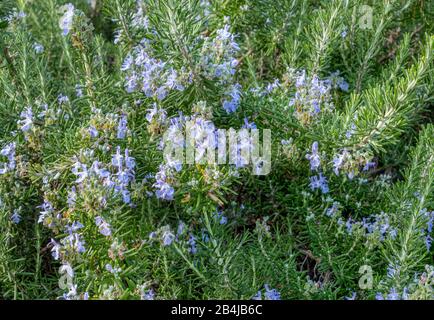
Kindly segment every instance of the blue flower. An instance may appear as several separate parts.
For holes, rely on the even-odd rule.
[[[355,300],[357,295],[357,293],[356,292],[352,292],[352,295],[349,297],[345,297],[345,300]]]
[[[199,63],[201,67],[203,75],[209,79],[213,79],[217,78],[222,83],[230,83],[236,70],[234,69],[238,66],[238,61],[235,56],[239,49],[238,45],[235,41],[235,36],[229,32],[229,25],[225,25],[224,28],[217,30],[215,38],[205,37],[202,48],[202,52]]]
[[[252,300],[262,300],[262,292],[259,290],[256,295],[252,297]]]
[[[316,117],[321,111],[329,111],[333,109],[333,105],[331,102],[330,88],[331,89],[330,81],[326,80],[321,80],[315,75],[308,77],[304,69],[300,72],[290,71],[290,79],[295,82],[296,92],[289,102],[289,106],[297,106],[294,108],[295,115],[300,121],[305,122],[312,117]]]
[[[177,236],[181,236],[184,232],[185,228],[185,223],[182,221],[180,221],[178,225],[177,232]]]
[[[264,285],[265,289],[265,295],[264,293],[265,300],[281,300],[281,297],[279,292],[275,289],[271,289],[268,284],[266,284]]]
[[[384,300],[384,298],[382,294],[382,293],[377,292],[375,298],[377,300]]]
[[[227,113],[231,113],[235,112],[238,107],[239,102],[241,97],[241,85],[237,83],[236,83],[229,87],[228,93],[227,91],[228,98],[223,101],[223,107]]]
[[[127,55],[127,56],[124,60],[121,66],[121,71],[126,71],[130,69],[134,64],[134,59],[132,55]]]
[[[340,71],[338,70],[335,72],[331,73],[327,80],[329,80],[331,85],[334,87],[332,88],[340,88],[340,90],[347,92],[349,89],[349,85],[347,81],[340,75]]]
[[[83,95],[82,86],[79,84],[78,83],[75,87],[76,92],[76,96],[79,98],[83,97]]]
[[[122,115],[119,121],[117,132],[117,138],[119,139],[123,139],[126,137],[127,129],[127,119],[126,115]]]
[[[132,51],[126,57],[121,67],[121,70],[127,73],[125,80],[126,91],[130,93],[140,89],[147,97],[152,97],[161,100],[165,99],[170,90],[175,89],[180,91],[184,90],[184,86],[180,83],[183,81],[183,77],[178,75],[176,71],[165,62],[153,57],[151,42],[147,39],[143,39],[138,46],[134,47]]]
[[[257,129],[257,127],[255,123],[253,122],[249,122],[247,117],[245,117],[244,120],[244,126],[243,124],[242,128],[251,129]]]
[[[388,295],[387,296],[387,300],[400,300],[400,296],[399,295],[394,287],[392,287]]]
[[[77,196],[76,191],[76,190],[75,186],[72,186],[70,191],[68,191],[67,201],[68,207],[72,208],[73,207],[75,206]]]
[[[115,274],[119,273],[121,270],[121,268],[116,267],[112,267],[112,265],[108,263],[105,265],[105,269],[110,272],[110,273]]]
[[[280,87],[280,84],[279,79],[274,79],[276,80],[272,83],[269,83],[266,87],[266,92],[269,93],[275,90],[275,89]]]
[[[316,176],[312,176],[310,179],[310,183],[309,185],[312,191],[313,190],[320,189],[323,194],[324,192],[324,194],[329,192],[329,189],[326,177],[321,173],[318,173],[320,174]]]
[[[223,212],[221,211],[217,211],[213,213],[213,217],[215,220],[219,222],[219,224],[223,225],[227,223],[227,217],[223,215]]]
[[[141,1],[137,1],[137,10],[134,14],[132,18],[132,22],[131,25],[135,28],[148,29],[149,25],[149,21],[143,9],[143,4]]]
[[[347,219],[346,225],[345,223],[347,233],[351,234],[353,229],[353,223],[351,217],[348,221]]]
[[[131,202],[131,195],[129,191],[130,190],[124,189],[123,188],[121,195],[122,193],[122,199],[125,204],[130,204]]]
[[[68,103],[69,101],[69,100],[68,96],[61,94],[60,94],[57,99],[58,99],[58,103],[61,104]]]
[[[429,235],[426,235],[425,239],[425,243],[427,250],[427,251],[431,251],[430,250],[432,244],[433,238],[432,239],[431,235],[427,234]]]
[[[162,235],[162,239],[163,243],[164,246],[168,246],[172,244],[173,240],[175,239],[175,235],[169,230],[165,230]]]
[[[80,234],[76,233],[71,233],[60,241],[61,243],[67,251],[72,252],[81,253],[85,252],[85,246],[84,248],[85,243]]]
[[[143,300],[154,300],[155,296],[155,292],[151,289],[147,290],[147,291],[142,293],[141,298]]]
[[[188,250],[191,254],[196,254],[197,252],[196,237],[195,239],[194,235],[190,234],[189,238],[188,243],[190,246]]]
[[[123,160],[123,155],[121,155],[120,150],[120,146],[117,146],[116,150],[116,154],[112,155],[112,165],[120,169],[122,168]]]
[[[59,260],[60,255],[61,245],[53,239],[51,239],[49,244],[50,244],[52,248],[51,250],[52,256],[55,260]]]
[[[74,182],[78,183],[82,183],[88,176],[89,175],[88,170],[86,165],[81,163],[78,161],[76,161],[73,166],[72,170],[71,170],[73,174],[77,176],[79,178]]]
[[[317,170],[320,166],[320,157],[318,153],[318,142],[314,141],[312,145],[312,153],[306,155],[306,160],[307,158],[310,162],[310,168],[312,171]]]
[[[337,213],[339,210],[339,206],[340,206],[339,202],[334,202],[332,206],[333,207],[331,207],[326,210],[326,215],[329,217],[334,217]]]
[[[12,214],[11,219],[13,223],[17,224],[21,221],[21,217],[19,213],[19,210],[15,209]]]
[[[54,212],[54,209],[52,205],[48,200],[44,199],[44,200],[43,204],[37,207],[42,209],[39,216],[38,223],[40,223],[44,222],[45,218],[47,217]]]
[[[95,223],[99,229],[99,232],[103,235],[107,237],[111,235],[111,233],[110,224],[105,221],[101,216],[97,216],[96,218],[95,216]]]
[[[156,181],[152,186],[158,190],[155,191],[155,195],[160,199],[169,200],[173,200],[174,194],[174,188],[166,181],[168,172],[168,167],[163,165],[161,166],[160,167],[160,171],[156,173],[155,177]]]
[[[340,154],[335,155],[335,156],[332,161],[333,162],[334,172],[337,175],[339,175],[339,171],[343,166],[344,165],[346,160],[349,156],[349,152],[348,151],[344,149]]]
[[[80,222],[76,221],[75,221],[71,224],[73,225],[66,225],[65,228],[68,233],[71,234],[75,232],[84,227]]]
[[[99,134],[97,129],[93,126],[90,126],[88,129],[89,135],[90,133],[91,138],[95,138],[98,137]]]
[[[62,17],[61,17],[59,21],[59,25],[62,30],[62,35],[64,36],[68,35],[72,27],[73,20],[75,7],[70,3],[67,4],[61,7],[61,9],[64,13]]]
[[[44,51],[44,49],[43,45],[42,45],[38,43],[34,43],[33,46],[33,47],[35,51],[35,53],[40,54]]]
[[[343,79],[339,81],[338,84],[339,88],[343,91],[347,92],[349,90],[349,86],[348,82],[347,82]]]
[[[0,174],[4,174],[11,170],[15,169],[16,162],[15,161],[15,150],[16,146],[15,142],[12,142],[4,147],[0,152],[1,155],[7,157],[8,159],[8,163],[6,163],[0,162],[0,164],[2,168],[0,166]]]

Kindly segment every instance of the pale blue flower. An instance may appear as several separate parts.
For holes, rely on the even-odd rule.
[[[97,216],[96,218],[95,216],[95,223],[99,229],[99,232],[106,237],[111,235],[112,233],[110,228],[110,224],[105,221],[101,216]]]
[[[241,96],[241,86],[237,82],[230,87],[228,93],[227,91],[228,98],[226,98],[223,102],[223,107],[227,113],[231,113],[235,112],[238,107]]]
[[[16,164],[15,157],[15,150],[16,146],[15,142],[12,142],[3,147],[0,152],[1,155],[7,157],[8,161],[7,163],[0,162],[0,166],[3,168],[0,167],[0,174],[4,174],[14,169],[15,169]]]
[[[75,7],[70,3],[67,4],[61,7],[62,12],[63,10],[63,15],[60,19],[59,21],[59,25],[62,30],[62,35],[66,37],[69,33],[72,27]]]
[[[127,129],[127,116],[123,114],[119,120],[119,122],[117,132],[117,138],[119,139],[123,139],[126,137]]]
[[[281,297],[279,292],[275,289],[271,289],[268,284],[266,284],[264,285],[265,289],[265,295],[264,293],[265,300],[281,300]]]
[[[51,252],[53,257],[55,260],[59,260],[60,255],[61,245],[53,239],[51,239],[50,244],[52,248],[51,247]]]
[[[356,300],[357,294],[356,292],[352,292],[351,296],[349,297],[345,297],[345,300]]]
[[[320,174],[316,176],[312,176],[310,179],[310,183],[309,185],[312,190],[320,189],[323,194],[324,192],[324,194],[329,192],[329,189],[326,177],[321,173],[318,173]]]
[[[255,123],[253,122],[249,122],[247,117],[245,117],[244,119],[244,123],[242,127],[242,128],[249,129],[257,129],[257,127]]]
[[[99,134],[97,129],[93,126],[90,126],[88,129],[88,131],[90,135],[91,138],[97,138]]]
[[[44,46],[38,43],[34,43],[33,46],[33,47],[35,51],[35,53],[40,54],[44,51]]]
[[[19,214],[19,210],[15,209],[12,214],[11,219],[13,223],[18,224],[21,220],[21,215]]]
[[[175,239],[175,235],[170,231],[169,230],[165,230],[162,235],[162,239],[163,243],[164,246],[168,246],[172,244],[173,240]]]
[[[142,293],[141,298],[143,300],[154,300],[155,296],[155,291],[154,293],[153,289],[151,289],[147,290],[148,291]]]
[[[83,92],[82,88],[83,89],[81,85],[79,84],[78,84],[75,86],[76,96],[79,98],[83,97]]]
[[[58,99],[58,103],[61,104],[68,103],[69,101],[69,100],[68,96],[61,94],[60,94],[57,99]]]
[[[196,237],[195,239],[194,235],[190,234],[188,241],[189,246],[190,246],[188,250],[190,254],[196,254],[197,252]]]
[[[308,153],[306,156],[306,160],[307,158],[310,162],[310,168],[312,171],[320,169],[319,168],[321,163],[320,162],[320,156],[318,152],[318,143],[316,140],[312,145],[312,150],[310,154]]]

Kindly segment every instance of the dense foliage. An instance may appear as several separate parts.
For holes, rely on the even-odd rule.
[[[328,1],[306,0],[89,0],[1,0],[0,11],[0,299],[408,299],[430,299],[434,297],[433,225],[434,219],[434,61],[433,0],[332,0]],[[271,171],[265,175],[254,174],[260,163],[246,164],[243,158],[232,164],[180,163],[163,157],[164,135],[183,146],[174,132],[188,123],[192,123],[200,149],[213,146],[202,134],[230,128],[271,129]]]

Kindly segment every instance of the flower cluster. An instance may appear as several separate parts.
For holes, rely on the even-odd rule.
[[[405,287],[402,293],[402,294],[397,291],[396,288],[392,287],[385,297],[382,293],[377,293],[375,297],[376,300],[407,300],[408,298],[408,291]]]
[[[186,247],[186,251],[194,256],[198,251],[197,242],[197,238],[192,232],[188,232],[185,224],[183,221],[179,221],[176,233],[172,231],[169,225],[165,225],[154,231],[149,234],[149,242],[156,242],[160,243],[164,247],[168,247],[174,242],[182,246]]]
[[[432,235],[434,220],[434,211],[428,211],[425,207],[422,211],[421,209],[420,215],[426,220],[426,227],[422,231],[424,235],[425,243],[428,252],[430,251],[432,244],[433,239]]]
[[[22,218],[18,209],[15,209],[12,214],[11,217],[12,222],[16,224],[20,223],[20,222]]]
[[[167,200],[173,200],[175,191],[171,183],[173,179],[173,175],[174,173],[172,168],[167,165],[162,164],[164,165],[160,165],[159,170],[155,175],[155,182],[152,186],[156,189],[155,194],[157,198]]]
[[[67,224],[64,229],[65,229],[67,235],[58,242],[52,238],[50,243],[52,255],[55,260],[67,261],[73,257],[86,251],[85,244],[81,234],[77,232],[79,230],[84,227],[80,222],[74,221],[71,225]]]
[[[321,173],[317,174],[319,175],[315,175],[311,177],[310,176],[310,180],[309,187],[310,187],[312,191],[319,189],[324,194],[328,193],[329,192],[329,188],[327,178]]]
[[[332,206],[326,209],[325,213],[328,217],[332,218],[336,218],[339,226],[343,227],[346,232],[351,235],[355,232],[361,232],[365,236],[371,236],[369,235],[378,236],[379,241],[384,241],[388,237],[394,239],[397,235],[397,229],[395,226],[391,225],[389,215],[383,212],[366,217],[363,217],[361,221],[357,221],[349,217],[346,221],[342,219],[339,214],[340,212],[341,206],[339,202],[334,202]]]
[[[349,179],[352,179],[362,171],[367,171],[375,167],[376,163],[372,161],[372,157],[368,154],[363,152],[352,152],[344,148],[338,153],[334,156],[332,162],[333,166],[333,170],[336,175],[339,175],[341,170],[342,171],[346,172]]]
[[[349,90],[349,85],[345,78],[340,75],[340,71],[336,71],[332,73],[331,73],[327,80],[330,81],[332,87],[334,88],[338,88],[343,91],[346,92]]]
[[[239,50],[239,46],[235,41],[235,35],[229,31],[230,26],[227,23],[223,28],[216,31],[215,37],[205,37],[204,40],[201,53],[200,64],[203,75],[209,79],[217,79],[222,83],[231,83],[236,70],[236,66],[238,65],[238,61],[235,57]]]
[[[298,72],[291,70],[287,76],[290,82],[295,84],[295,92],[289,103],[289,106],[294,108],[294,116],[303,124],[308,124],[318,115],[322,112],[327,112],[333,110],[334,106],[331,100],[331,95],[330,91],[332,87],[329,80],[320,80],[317,75],[309,76],[307,75],[305,70]]]
[[[123,155],[119,146],[116,149],[116,153],[112,155],[112,160],[107,169],[104,164],[95,159],[90,167],[76,158],[71,172],[77,177],[75,183],[77,183],[80,191],[84,192],[87,191],[96,195],[102,194],[99,200],[100,207],[105,207],[107,202],[107,197],[111,196],[112,192],[121,196],[124,203],[127,204],[131,203],[130,191],[128,189],[129,184],[134,181],[135,175],[134,169],[135,165],[135,159],[129,155],[129,150],[126,148]],[[77,195],[71,194],[75,197]]]
[[[44,199],[43,203],[39,206],[37,207],[41,209],[38,219],[38,223],[42,223],[49,228],[53,230],[58,230],[61,228],[62,224],[62,217],[60,213],[55,210],[52,204],[49,200],[45,199]]]
[[[151,232],[149,235],[149,240],[152,241],[158,241],[164,246],[170,246],[172,243],[176,238],[175,234],[174,234],[169,225],[167,225],[160,228],[156,231]]]
[[[267,284],[265,284],[264,287],[265,290],[264,295],[264,300],[281,300],[281,297],[279,292],[275,289],[269,288],[271,287]],[[262,292],[263,291],[259,290],[256,295],[251,299],[255,300],[262,300]]]
[[[59,26],[62,30],[62,32],[63,36],[67,36],[71,30],[72,28],[74,16],[75,8],[70,2],[59,9],[62,14],[63,12],[63,16],[60,18],[59,22]]]
[[[201,74],[205,77],[211,80],[216,80],[222,85],[226,87],[224,92],[223,107],[227,113],[235,112],[238,107],[241,97],[241,85],[233,81],[238,63],[236,56],[239,50],[239,46],[235,41],[235,35],[229,31],[230,26],[227,23],[223,28],[216,31],[215,37],[205,37],[203,43],[199,64],[201,69]]]
[[[97,216],[96,218],[95,216],[95,223],[98,228],[100,233],[105,236],[107,237],[111,235],[111,229],[110,224],[105,221],[101,216]]]
[[[22,111],[20,115],[22,119],[18,120],[18,124],[21,130],[25,133],[32,129],[33,125],[33,112],[31,107],[27,107],[24,111]]]
[[[149,21],[148,17],[145,12],[144,4],[142,0],[138,0],[140,1],[137,1],[137,11],[133,14],[132,21],[131,25],[135,28],[140,29],[148,29],[149,25]]]
[[[227,91],[225,93],[225,98],[223,101],[223,107],[227,113],[232,113],[236,111],[238,107],[241,97],[241,86],[237,83],[235,83],[228,87]]]
[[[216,210],[218,211],[214,212],[212,216],[216,222],[217,221],[220,225],[225,225],[227,222],[228,221],[226,216],[225,216],[221,210]]]
[[[323,194],[329,193],[329,188],[327,179],[322,172],[319,172],[318,175],[311,176],[309,186],[312,191],[320,189]],[[319,153],[319,149],[318,142],[314,141],[311,148],[311,153],[306,154],[306,159],[310,161],[310,171],[319,171],[321,166],[321,157]]]
[[[16,146],[15,142],[13,142],[6,145],[6,146],[1,149],[0,154],[5,157],[7,157],[8,161],[7,163],[3,162],[0,162],[0,175],[5,174],[10,171],[14,170],[16,165],[15,156],[15,150]]]
[[[379,292],[376,293],[375,298],[377,300],[403,300],[424,299],[428,299],[432,298],[433,290],[434,268],[429,265],[425,265],[425,272],[421,273],[415,273],[413,277],[413,281],[410,282],[399,291],[394,285],[385,293]],[[400,272],[399,263],[389,264],[387,271],[387,276],[389,279],[385,280],[394,282],[394,278],[400,276]],[[380,284],[381,287],[385,284],[383,280]]]
[[[144,38],[138,46],[134,47],[125,59],[120,69],[126,73],[125,84],[127,92],[142,91],[148,97],[152,97],[161,100],[165,99],[168,93],[172,90],[184,91],[185,85],[191,82],[191,76],[182,68],[180,72],[177,71],[166,62],[153,57],[153,52],[150,40]]]
[[[160,143],[160,150],[171,146],[170,150],[186,147],[188,154],[186,158],[188,164],[204,164],[208,162],[210,156],[213,161],[201,172],[206,183],[215,184],[216,182],[223,183],[223,177],[220,171],[217,167],[216,151],[221,141],[227,137],[217,129],[214,123],[199,114],[194,114],[190,116],[181,115],[170,119],[168,127]],[[158,199],[173,200],[174,192],[173,186],[176,181],[176,176],[182,169],[183,155],[179,155],[165,152],[163,163],[159,166],[159,170],[155,175],[155,182],[153,186],[156,190],[155,193]],[[249,129],[245,128],[236,133],[234,130],[228,132],[231,139],[234,140],[229,149],[229,164],[234,165],[235,169],[245,168],[250,162],[250,156],[256,147],[250,134]],[[147,118],[154,119],[159,111],[155,108],[149,110]],[[264,161],[257,161],[253,164],[255,172],[261,169]],[[227,157],[219,148],[218,157]],[[231,175],[236,175],[236,172],[230,172]],[[255,124],[248,123],[249,127]]]
[[[316,140],[312,145],[312,149],[311,153],[306,155],[306,160],[307,158],[310,162],[310,169],[313,171],[318,170],[321,164],[321,161],[320,156],[318,152],[318,143]]]
[[[92,111],[88,126],[83,127],[81,131],[83,139],[91,142],[91,147],[94,149],[98,149],[104,152],[108,151],[111,147],[111,143],[113,139],[125,139],[129,135],[130,131],[128,128],[128,117],[125,113],[120,115],[112,113],[105,113],[100,109],[94,108]]]

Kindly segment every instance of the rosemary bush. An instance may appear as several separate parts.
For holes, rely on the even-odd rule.
[[[69,0],[2,0],[0,10],[0,299],[433,299],[434,269],[432,238],[434,215],[434,128],[433,123],[434,63],[433,1],[416,0],[276,1],[256,0]],[[247,165],[242,157],[232,164],[182,163],[164,157],[165,136],[182,147],[186,142],[173,133],[191,122],[200,148],[216,147],[201,134],[213,134],[219,129],[271,130],[271,168],[268,174],[254,175],[260,164]],[[235,153],[250,147],[248,137]]]

